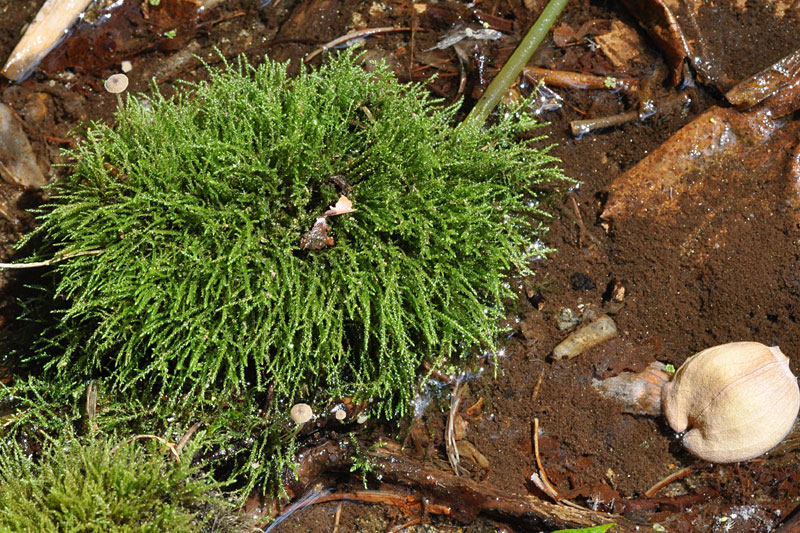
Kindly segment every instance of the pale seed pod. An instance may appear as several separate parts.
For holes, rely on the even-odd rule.
[[[791,430],[800,408],[800,390],[796,379],[789,369],[789,359],[776,347],[770,347],[754,342],[735,342],[706,349],[687,360],[678,370],[673,380],[664,385],[662,393],[663,410],[669,424],[677,433],[685,432],[682,443],[691,453],[709,462],[724,463],[744,461],[761,455],[779,443]]]

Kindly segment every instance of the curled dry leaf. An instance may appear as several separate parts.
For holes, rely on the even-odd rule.
[[[345,195],[340,195],[340,196],[335,206],[331,206],[324,214],[326,216],[331,216],[344,214],[349,213],[356,211],[356,210],[352,208],[352,203]]]

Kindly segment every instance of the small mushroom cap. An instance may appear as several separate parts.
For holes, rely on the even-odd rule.
[[[298,424],[302,424],[311,420],[314,416],[313,410],[308,404],[302,403],[298,403],[293,406],[290,411],[290,418]]]
[[[776,347],[771,348],[756,342],[738,342],[717,346],[704,350],[688,359],[678,370],[673,381],[664,385],[662,395],[664,414],[673,430],[686,433],[683,438],[683,444],[691,453],[709,462],[728,463],[748,460],[763,454],[783,440],[793,426],[800,407],[800,390],[796,379],[789,369],[789,359]]]
[[[115,74],[111,76],[105,81],[104,86],[105,90],[113,94],[118,94],[123,92],[127,89],[129,82],[128,77],[124,74]]]
[[[336,420],[341,421],[345,420],[347,418],[347,414],[345,410],[343,409],[337,409],[334,414]]]

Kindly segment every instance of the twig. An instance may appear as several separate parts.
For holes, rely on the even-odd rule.
[[[544,369],[542,369],[536,384],[533,390],[531,397],[531,403],[535,402],[540,390],[541,385],[542,385],[544,373]]]
[[[592,131],[599,129],[616,126],[637,120],[644,120],[655,115],[665,115],[670,113],[679,107],[690,103],[690,96],[685,92],[668,97],[655,107],[655,111],[648,114],[635,111],[631,111],[611,116],[580,120],[570,121],[570,127],[571,131],[574,136],[579,136]]]
[[[422,517],[417,517],[403,524],[390,528],[387,533],[398,533],[412,526],[422,523]]]
[[[368,452],[383,483],[401,485],[435,500],[439,503],[429,505],[430,512],[435,513],[444,505],[449,514],[465,521],[473,520],[480,512],[517,520],[523,529],[538,530],[543,522],[555,527],[567,528],[587,527],[610,522],[616,522],[615,533],[633,533],[642,529],[623,516],[598,512],[587,508],[578,509],[548,502],[529,495],[519,495],[500,489],[485,481],[480,482],[439,469],[429,464],[424,464],[384,448]],[[306,492],[312,481],[327,471],[336,472],[346,471],[352,466],[353,448],[347,441],[326,441],[301,453],[295,469],[286,469],[284,473],[284,488],[290,494],[297,495]]]
[[[534,418],[534,451],[537,468],[540,474],[534,473],[531,477],[531,479],[537,487],[542,490],[556,502],[559,502],[559,496],[557,490],[552,485],[547,477],[540,458],[538,441],[539,423],[538,418]]]
[[[673,473],[659,481],[647,490],[644,494],[645,497],[651,498],[662,488],[681,478],[693,473],[696,469],[690,466],[679,470]]]
[[[55,257],[48,260],[28,263],[0,263],[0,269],[17,269],[38,268],[58,263],[70,259],[82,256],[99,254],[104,252],[104,250],[89,250],[74,253],[59,257]]]
[[[532,55],[536,50],[561,12],[567,4],[567,0],[550,0],[537,20],[530,29],[517,48],[500,71],[495,77],[462,124],[469,124],[479,127],[483,125],[489,115],[499,103]]]
[[[423,363],[423,368],[428,371],[429,375],[434,377],[440,381],[453,385],[456,385],[456,379],[434,368],[428,361]]]
[[[619,90],[626,93],[632,93],[639,89],[639,80],[635,78],[610,76],[606,77],[583,73],[547,69],[536,67],[524,67],[522,76],[534,83],[541,79],[548,85],[565,88],[580,89],[592,89]]]
[[[425,499],[419,496],[407,494],[407,495],[385,491],[356,491],[352,492],[332,493],[324,492],[313,493],[309,496],[304,496],[284,510],[263,532],[267,533],[295,512],[311,505],[336,501],[351,501],[380,504],[398,507],[418,508],[421,512],[425,506],[430,513],[445,515],[451,515],[451,508],[446,505],[429,504],[425,505]]]
[[[402,27],[398,28],[392,27],[379,27],[375,28],[368,28],[354,31],[339,37],[325,44],[305,57],[304,62],[308,62],[318,55],[336,46],[354,39],[360,38],[377,34],[402,31],[411,31],[411,28],[407,27]]]
[[[638,111],[629,111],[624,113],[609,116],[590,119],[575,120],[570,122],[570,128],[573,136],[579,136],[592,131],[605,128],[617,126],[640,119]]]
[[[337,507],[337,508],[334,519],[334,523],[333,532],[331,533],[339,533],[340,523],[342,508],[342,503],[340,503]]]

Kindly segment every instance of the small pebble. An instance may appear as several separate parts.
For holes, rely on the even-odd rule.
[[[573,328],[579,325],[581,321],[581,317],[576,314],[571,308],[564,307],[559,310],[556,319],[556,324],[559,331],[562,331]]]
[[[121,70],[123,73],[127,73],[131,71],[133,67],[131,62],[126,60],[121,63]]]

